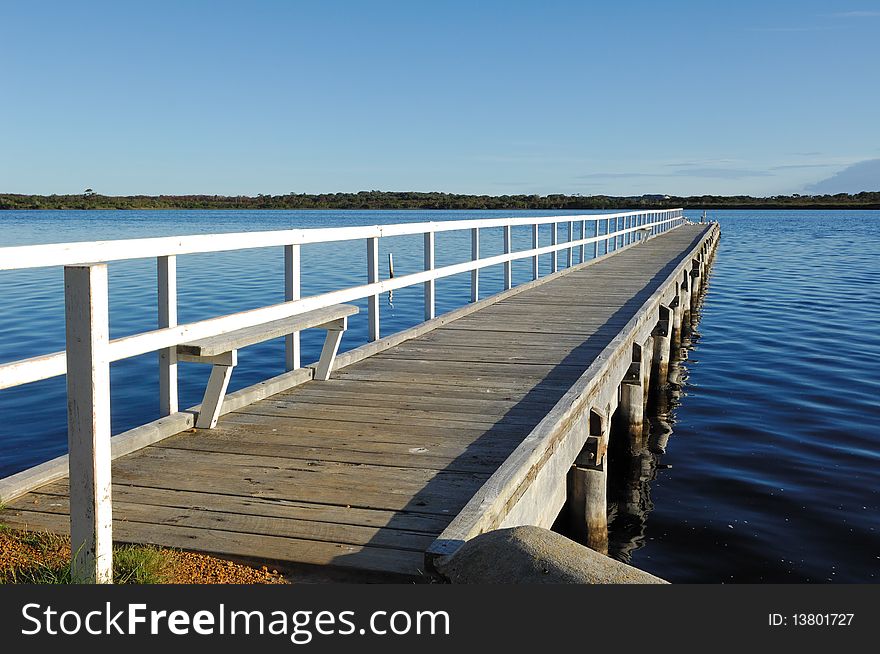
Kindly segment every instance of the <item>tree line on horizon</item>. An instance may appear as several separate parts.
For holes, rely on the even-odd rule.
[[[855,194],[773,196],[769,197],[704,195],[700,196],[679,196],[649,195],[624,197],[600,195],[587,196],[558,194],[540,195],[472,195],[435,192],[408,192],[362,191],[355,193],[303,194],[240,196],[202,195],[162,195],[106,196],[87,189],[86,193],[74,195],[46,195],[0,194],[0,210],[60,210],[71,209],[88,210],[199,209],[270,209],[282,210],[305,209],[356,209],[365,210],[388,209],[457,210],[542,210],[657,209],[681,207],[689,209],[880,209],[880,192],[863,192]]]

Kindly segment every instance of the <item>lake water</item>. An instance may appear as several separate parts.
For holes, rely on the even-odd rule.
[[[632,487],[638,496],[638,510],[618,513],[612,523],[612,547],[623,560],[678,582],[812,581],[853,582],[876,581],[880,565],[880,449],[880,377],[875,359],[880,349],[879,212],[710,212],[721,223],[722,236],[699,326],[681,373],[687,379],[666,422],[674,430],[662,454],[656,451],[635,462]],[[512,212],[237,212],[233,211],[99,212],[0,212],[0,245],[324,226],[339,226],[507,216]],[[283,301],[282,248],[179,257],[179,318],[184,322]],[[0,273],[0,363],[61,350],[64,343],[62,272],[54,268]],[[0,392],[0,478],[60,454],[67,449],[64,378],[57,378]],[[156,327],[155,261],[145,260],[110,264],[112,338]],[[158,417],[156,355],[145,355],[112,366],[113,430],[118,433]],[[366,251],[363,242],[303,247],[303,294],[308,295],[365,281]],[[283,343],[275,340],[243,351],[230,388],[241,388],[283,371]],[[422,320],[422,290],[414,287],[383,296],[381,310],[383,336]],[[381,239],[381,276],[387,276],[387,254],[392,251],[397,276],[422,267],[421,237]],[[437,283],[438,314],[467,302],[470,276],[460,275]],[[437,234],[437,266],[465,260],[471,255],[468,234]],[[183,408],[200,402],[208,367],[182,364],[180,398]],[[361,314],[353,318],[342,349],[354,348],[368,339],[364,301]],[[502,290],[502,270],[498,267],[481,272],[481,296]],[[502,252],[500,230],[486,230],[480,239],[483,257]],[[303,337],[304,362],[316,359],[322,335],[308,332]],[[514,283],[529,279],[529,262],[514,262]],[[514,248],[528,246],[528,230],[514,230]]]

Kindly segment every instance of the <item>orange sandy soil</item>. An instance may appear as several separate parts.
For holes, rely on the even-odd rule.
[[[159,583],[180,584],[284,584],[289,583],[280,573],[264,566],[258,569],[205,555],[162,548],[149,548],[160,555],[155,559],[161,562],[153,575]],[[68,566],[70,554],[69,539],[52,534],[25,532],[2,528],[0,532],[0,583],[14,583],[16,579],[28,579],[30,571],[42,569],[63,570]]]

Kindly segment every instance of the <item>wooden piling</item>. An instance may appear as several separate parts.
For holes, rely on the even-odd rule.
[[[692,287],[690,271],[686,269],[682,274],[679,293],[680,299],[680,305],[677,310],[680,310],[681,315],[679,327],[679,331],[675,338],[676,345],[680,346],[682,339],[688,335],[690,330]]]
[[[633,343],[632,360],[629,368],[620,385],[620,402],[619,406],[621,430],[627,441],[629,453],[634,456],[645,448],[644,429],[645,387],[644,383],[643,368],[645,350],[643,346]]]
[[[645,414],[652,382],[652,377],[654,353],[654,347],[653,334],[646,339],[641,348],[642,354],[641,369],[642,373],[643,405],[643,415]]]
[[[701,259],[702,255],[701,255],[693,259],[690,272],[691,285],[690,302],[690,309],[691,313],[696,312],[702,286],[702,263]]]
[[[653,365],[652,374],[654,391],[662,391],[668,382],[669,364],[671,356],[671,332],[673,321],[673,308],[662,304],[659,307],[659,318],[653,333]]]
[[[590,410],[588,420],[589,435],[583,448],[569,471],[567,478],[567,495],[569,526],[572,534],[579,540],[592,549],[603,554],[608,554],[607,485],[607,463],[608,423],[606,416],[595,410]]]

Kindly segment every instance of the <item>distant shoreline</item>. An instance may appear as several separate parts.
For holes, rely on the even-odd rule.
[[[364,191],[356,193],[268,195],[246,196],[189,195],[133,196],[106,196],[92,192],[76,195],[44,195],[0,194],[0,210],[178,210],[193,209],[216,210],[619,210],[660,209],[682,207],[693,210],[725,210],[744,209],[759,210],[786,209],[811,210],[880,209],[880,192],[815,196],[777,196],[762,198],[747,196],[669,196],[649,195],[625,197],[558,195],[509,195],[497,196],[418,192],[394,192]]]

